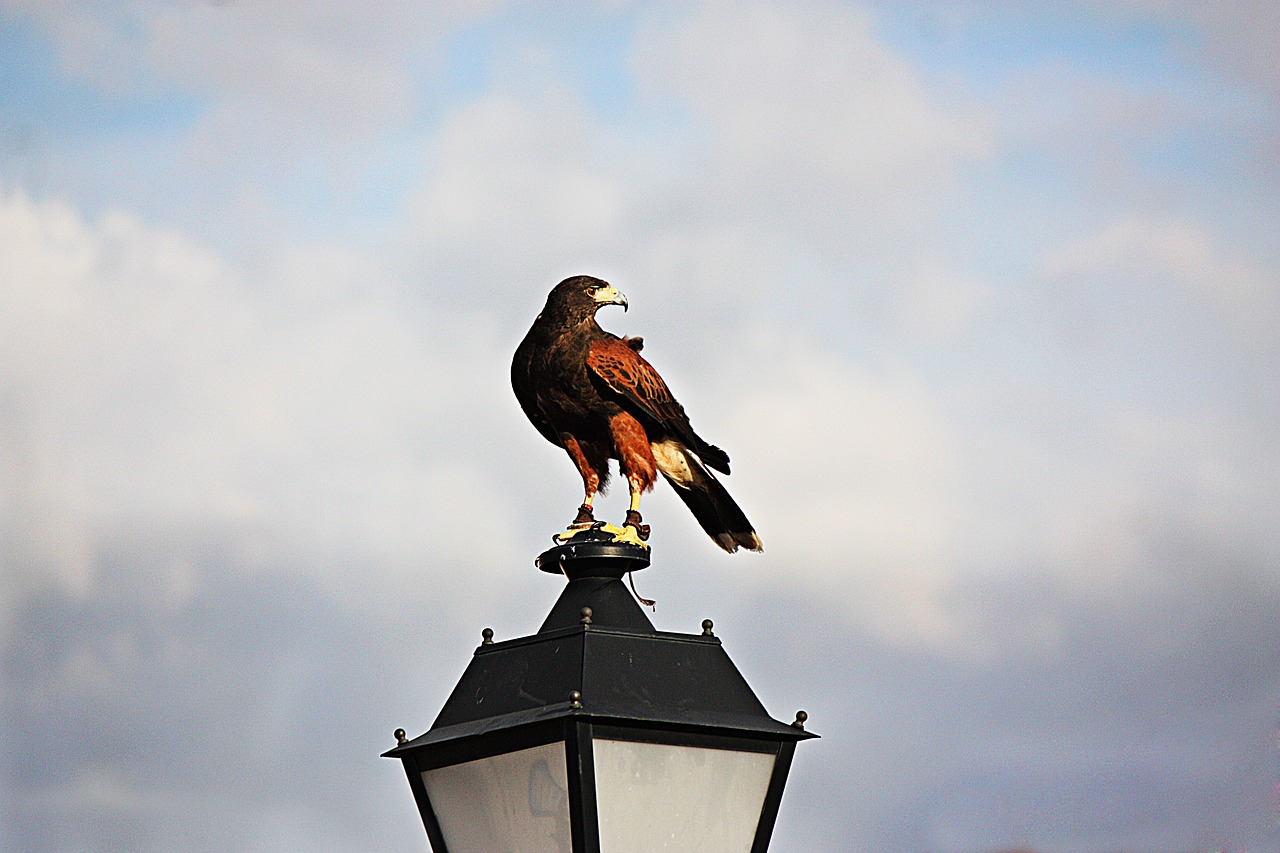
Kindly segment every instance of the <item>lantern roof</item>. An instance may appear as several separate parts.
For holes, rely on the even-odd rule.
[[[771,718],[712,632],[711,621],[704,622],[702,635],[657,631],[621,580],[623,574],[648,566],[648,549],[616,543],[587,542],[550,549],[538,558],[539,569],[567,576],[567,585],[536,635],[493,643],[490,630],[429,731],[384,753],[389,758],[422,747],[573,716],[587,717],[596,722],[709,732],[774,741],[796,741],[816,736],[802,730],[803,715],[792,725]]]

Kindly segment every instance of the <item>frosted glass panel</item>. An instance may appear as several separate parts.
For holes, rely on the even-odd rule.
[[[571,853],[572,847],[568,805],[565,747],[563,741],[493,757],[423,772],[422,777],[450,853]]]
[[[596,739],[593,744],[602,853],[691,853],[749,853],[761,813],[775,759],[774,754]]]

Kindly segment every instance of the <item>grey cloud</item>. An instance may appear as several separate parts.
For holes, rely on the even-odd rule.
[[[1064,585],[1027,578],[958,586],[952,591],[957,606],[979,608],[1000,649],[998,660],[963,660],[931,650],[899,650],[849,626],[838,627],[798,601],[756,602],[756,624],[791,624],[804,633],[803,652],[779,637],[735,636],[729,628],[719,632],[731,649],[808,708],[812,729],[825,735],[798,765],[783,813],[784,838],[802,849],[838,849],[843,845],[960,851],[991,850],[1028,846],[1050,850],[1243,848],[1270,849],[1277,839],[1269,813],[1271,736],[1278,685],[1275,581],[1258,562],[1242,567],[1228,554],[1201,552],[1181,563],[1188,574],[1217,573],[1193,593],[1168,592],[1117,600],[1101,610]],[[1055,651],[1020,647],[1005,626],[1036,613],[1063,627],[1063,644]],[[835,829],[826,818],[834,805],[841,816]]]
[[[109,206],[3,196],[0,409],[5,523],[4,750],[20,770],[7,780],[3,846],[25,849],[385,849],[424,844],[399,767],[376,758],[395,727],[426,728],[486,623],[508,637],[535,629],[556,588],[529,563],[577,504],[569,462],[525,425],[507,389],[506,360],[555,280],[573,272],[601,273],[630,295],[632,312],[601,317],[608,329],[640,335],[701,429],[735,457],[730,486],[764,533],[765,556],[715,554],[669,493],[646,498],[660,562],[637,580],[661,627],[691,631],[708,615],[775,717],[805,706],[823,740],[803,746],[785,801],[776,849],[1046,850],[1272,848],[1278,840],[1264,810],[1277,688],[1275,481],[1271,259],[1223,208],[1157,216],[1125,187],[1105,193],[1067,168],[1040,184],[1001,157],[1026,150],[1007,112],[965,136],[973,106],[941,96],[911,57],[884,46],[861,13],[834,6],[761,6],[743,19],[717,9],[646,11],[634,61],[650,100],[629,116],[649,133],[639,144],[563,79],[494,87],[449,108],[428,132],[349,151],[396,150],[405,208],[383,232],[300,241],[304,212],[271,229],[223,210],[233,249]],[[193,10],[176,10],[163,73],[218,94],[282,135],[271,105],[326,77],[293,69],[257,96],[228,37],[184,58]],[[284,34],[268,8],[252,45],[303,44],[333,71],[368,50],[409,50],[378,15],[348,55],[329,26]],[[671,45],[717,29],[727,41],[720,56],[671,55]],[[827,86],[792,99],[813,71],[796,65],[811,43]],[[254,146],[229,146],[226,162],[269,173]],[[776,90],[743,91],[736,74],[779,72]],[[196,130],[213,149],[240,133],[211,120]],[[854,121],[887,103],[883,126]],[[764,136],[741,139],[730,128],[755,123]],[[671,120],[662,99],[691,110]],[[1033,194],[1045,219],[1017,203]]]
[[[390,798],[378,795],[377,774],[363,774],[374,783],[357,792],[347,786],[353,769],[373,764],[388,708],[368,705],[393,678],[381,642],[412,639],[382,631],[377,640],[307,585],[278,577],[237,575],[224,553],[197,554],[200,590],[181,606],[160,609],[151,604],[150,549],[124,546],[105,556],[93,594],[71,601],[51,592],[32,597],[14,625],[24,641],[5,658],[6,753],[11,766],[9,840],[12,849],[45,850],[262,849],[282,820],[288,821],[293,841],[317,849],[371,849],[375,815],[391,818]]]
[[[412,108],[413,90],[408,61],[426,56],[452,28],[489,14],[488,4],[440,3],[425,5],[389,0],[354,8],[338,3],[315,3],[304,11],[287,3],[195,3],[175,5],[145,2],[116,6],[57,6],[17,3],[17,13],[36,22],[56,39],[65,66],[71,73],[111,92],[152,91],[188,87],[213,99],[213,107],[275,113],[275,119],[261,123],[260,129],[275,133],[279,119],[304,120],[311,130],[326,130],[338,136],[365,136],[380,124],[401,119]]]

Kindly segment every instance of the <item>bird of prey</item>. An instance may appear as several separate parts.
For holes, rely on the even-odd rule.
[[[514,392],[524,412],[543,437],[566,450],[583,479],[585,497],[569,530],[588,528],[595,523],[592,506],[596,494],[604,491],[610,475],[609,459],[616,459],[630,489],[630,506],[620,539],[639,545],[650,533],[639,512],[641,493],[652,489],[659,473],[671,484],[707,534],[725,551],[764,549],[749,520],[710,470],[729,474],[729,458],[726,452],[697,436],[685,412],[655,369],[640,354],[642,338],[620,338],[601,329],[594,315],[604,305],[628,306],[626,298],[607,282],[588,276],[575,276],[558,283],[515,353],[510,373]]]

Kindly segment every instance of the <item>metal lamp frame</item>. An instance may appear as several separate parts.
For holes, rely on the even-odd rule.
[[[817,736],[804,730],[804,711],[789,725],[771,718],[722,648],[708,619],[699,635],[657,632],[620,580],[623,574],[648,565],[648,550],[616,543],[589,542],[554,548],[540,556],[538,566],[545,571],[564,574],[570,580],[537,634],[496,643],[489,628],[460,681],[429,731],[410,741],[398,730],[398,745],[384,755],[401,759],[434,853],[450,853],[423,779],[423,772],[552,743],[564,742],[573,853],[600,853],[600,842],[593,743],[598,739],[726,749],[772,754],[776,757],[750,853],[766,853],[797,741]]]

